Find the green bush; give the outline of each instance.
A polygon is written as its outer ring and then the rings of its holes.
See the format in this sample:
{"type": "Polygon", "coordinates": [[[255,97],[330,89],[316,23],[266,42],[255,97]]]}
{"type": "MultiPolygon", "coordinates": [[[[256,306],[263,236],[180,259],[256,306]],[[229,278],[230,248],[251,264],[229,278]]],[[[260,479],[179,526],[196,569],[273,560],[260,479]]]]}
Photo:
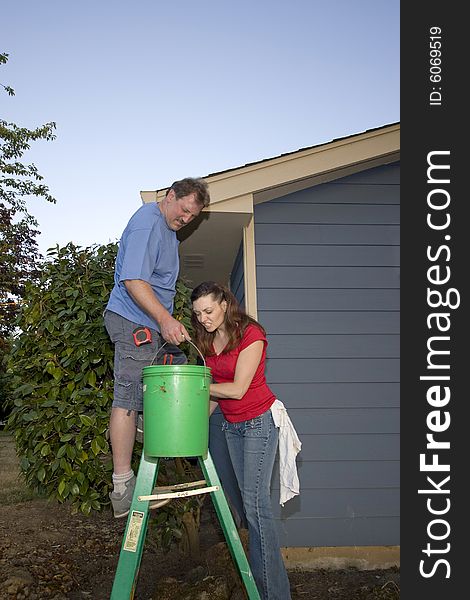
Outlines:
{"type": "MultiPolygon", "coordinates": [[[[112,288],[117,244],[81,248],[71,244],[48,252],[48,259],[42,266],[38,285],[29,284],[25,296],[29,300],[23,305],[18,322],[19,334],[15,337],[8,361],[8,373],[13,391],[13,404],[6,427],[14,432],[22,470],[29,488],[62,502],[70,502],[74,510],[87,514],[109,504],[108,493],[111,486],[112,463],[106,434],[113,392],[113,347],[104,326],[102,315],[112,288]]],[[[180,279],[175,300],[175,316],[189,326],[189,288],[180,279]]],[[[136,461],[141,450],[136,444],[136,461]]]]}

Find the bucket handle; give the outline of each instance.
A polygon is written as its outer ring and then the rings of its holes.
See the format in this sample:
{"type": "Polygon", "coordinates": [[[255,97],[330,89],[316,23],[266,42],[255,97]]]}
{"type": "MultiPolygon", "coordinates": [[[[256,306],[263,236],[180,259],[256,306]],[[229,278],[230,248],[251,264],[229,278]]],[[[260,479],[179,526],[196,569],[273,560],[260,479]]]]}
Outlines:
{"type": "MultiPolygon", "coordinates": [[[[190,340],[185,340],[188,342],[196,349],[203,361],[204,365],[204,367],[206,367],[206,363],[205,359],[203,355],[197,346],[190,340]]],[[[160,347],[151,362],[151,366],[153,364],[160,352],[168,342],[165,341],[160,347]]]]}

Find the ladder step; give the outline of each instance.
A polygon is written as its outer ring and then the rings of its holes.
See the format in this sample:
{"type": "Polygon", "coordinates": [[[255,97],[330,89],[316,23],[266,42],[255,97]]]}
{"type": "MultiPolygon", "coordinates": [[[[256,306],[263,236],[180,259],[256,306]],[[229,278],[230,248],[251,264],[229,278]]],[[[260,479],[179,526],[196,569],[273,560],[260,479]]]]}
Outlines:
{"type": "Polygon", "coordinates": [[[185,497],[214,492],[220,490],[219,486],[212,486],[203,488],[191,490],[187,490],[176,492],[170,492],[166,493],[149,495],[145,496],[138,496],[138,501],[148,501],[164,499],[171,498],[183,498],[185,497]]]}
{"type": "Polygon", "coordinates": [[[154,488],[154,489],[159,491],[180,489],[199,486],[200,485],[204,485],[208,482],[204,479],[196,481],[183,483],[164,486],[158,486],[154,488]]]}

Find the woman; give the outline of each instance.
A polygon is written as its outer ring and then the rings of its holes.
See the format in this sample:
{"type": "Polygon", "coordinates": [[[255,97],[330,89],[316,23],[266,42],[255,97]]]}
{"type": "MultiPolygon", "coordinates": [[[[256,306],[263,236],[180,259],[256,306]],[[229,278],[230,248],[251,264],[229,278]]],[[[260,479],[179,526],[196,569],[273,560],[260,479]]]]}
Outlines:
{"type": "Polygon", "coordinates": [[[191,297],[195,343],[204,355],[214,381],[210,386],[211,404],[211,414],[218,402],[224,417],[222,427],[225,433],[230,456],[239,485],[248,524],[250,566],[262,600],[287,600],[291,598],[288,578],[280,550],[276,526],[272,514],[270,495],[270,482],[278,444],[278,432],[270,410],[276,398],[265,382],[265,366],[267,339],[265,331],[259,323],[242,311],[234,295],[226,288],[214,282],[203,282],[193,290],[191,297]]]}

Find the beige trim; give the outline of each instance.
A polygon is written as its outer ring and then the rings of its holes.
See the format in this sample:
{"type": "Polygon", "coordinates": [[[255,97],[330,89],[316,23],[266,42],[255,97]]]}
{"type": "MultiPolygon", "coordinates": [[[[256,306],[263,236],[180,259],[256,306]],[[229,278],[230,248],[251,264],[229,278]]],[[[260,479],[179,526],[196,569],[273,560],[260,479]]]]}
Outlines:
{"type": "Polygon", "coordinates": [[[141,198],[143,203],[156,202],[157,200],[157,192],[155,191],[142,191],[140,192],[141,198]]]}
{"type": "Polygon", "coordinates": [[[253,193],[249,193],[240,196],[221,201],[214,205],[211,203],[208,207],[203,210],[206,212],[215,212],[236,213],[234,212],[243,213],[253,213],[253,193]]]}
{"type": "Polygon", "coordinates": [[[281,549],[285,564],[287,569],[297,569],[308,571],[319,569],[335,569],[356,568],[360,570],[386,569],[400,566],[400,546],[363,546],[359,547],[290,547],[281,549]]]}
{"type": "Polygon", "coordinates": [[[245,309],[248,314],[257,320],[257,296],[256,273],[255,242],[255,230],[254,217],[253,215],[248,224],[243,229],[243,246],[244,268],[245,309]]]}

